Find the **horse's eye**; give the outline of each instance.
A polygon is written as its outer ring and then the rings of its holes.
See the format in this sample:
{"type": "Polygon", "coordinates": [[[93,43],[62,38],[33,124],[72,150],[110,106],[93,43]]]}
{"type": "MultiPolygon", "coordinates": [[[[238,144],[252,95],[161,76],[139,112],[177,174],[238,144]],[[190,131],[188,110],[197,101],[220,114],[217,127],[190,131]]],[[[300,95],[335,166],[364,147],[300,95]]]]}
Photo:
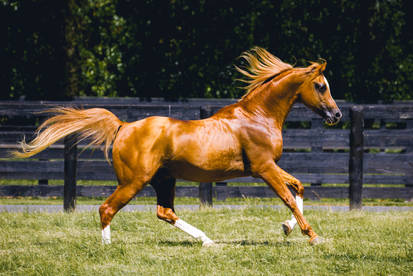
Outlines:
{"type": "Polygon", "coordinates": [[[315,83],[315,89],[320,92],[322,93],[326,91],[326,86],[325,84],[315,83]]]}

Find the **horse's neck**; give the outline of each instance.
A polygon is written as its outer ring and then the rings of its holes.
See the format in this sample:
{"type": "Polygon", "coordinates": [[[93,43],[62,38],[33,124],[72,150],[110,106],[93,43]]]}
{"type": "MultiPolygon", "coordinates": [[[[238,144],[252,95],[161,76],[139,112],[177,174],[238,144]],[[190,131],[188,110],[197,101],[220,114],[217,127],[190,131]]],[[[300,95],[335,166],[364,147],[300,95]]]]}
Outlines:
{"type": "Polygon", "coordinates": [[[273,121],[276,125],[274,126],[281,130],[286,118],[298,96],[297,95],[296,91],[299,85],[289,82],[290,78],[284,78],[274,83],[269,83],[258,89],[262,91],[257,91],[253,97],[250,97],[240,102],[243,107],[253,116],[256,116],[273,121]]]}

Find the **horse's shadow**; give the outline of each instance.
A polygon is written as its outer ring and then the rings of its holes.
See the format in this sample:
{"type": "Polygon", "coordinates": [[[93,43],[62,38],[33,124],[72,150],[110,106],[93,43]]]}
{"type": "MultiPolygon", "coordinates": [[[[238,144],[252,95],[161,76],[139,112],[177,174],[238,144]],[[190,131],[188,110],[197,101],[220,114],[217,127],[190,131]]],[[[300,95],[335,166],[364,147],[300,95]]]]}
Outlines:
{"type": "Polygon", "coordinates": [[[158,244],[166,246],[181,246],[188,247],[199,246],[197,245],[201,242],[193,241],[179,241],[165,240],[161,240],[163,241],[159,241],[158,244]]]}
{"type": "MultiPolygon", "coordinates": [[[[290,241],[286,240],[280,241],[265,241],[245,240],[214,240],[215,244],[219,246],[221,245],[244,246],[290,246],[296,243],[296,241],[290,241]]],[[[200,245],[200,241],[180,241],[164,240],[159,242],[160,245],[171,246],[198,247],[200,245]]]]}
{"type": "Polygon", "coordinates": [[[216,241],[217,244],[232,245],[238,246],[236,245],[244,246],[273,246],[288,245],[292,243],[288,241],[265,241],[245,240],[234,240],[226,241],[228,240],[224,240],[220,241],[216,241]]]}

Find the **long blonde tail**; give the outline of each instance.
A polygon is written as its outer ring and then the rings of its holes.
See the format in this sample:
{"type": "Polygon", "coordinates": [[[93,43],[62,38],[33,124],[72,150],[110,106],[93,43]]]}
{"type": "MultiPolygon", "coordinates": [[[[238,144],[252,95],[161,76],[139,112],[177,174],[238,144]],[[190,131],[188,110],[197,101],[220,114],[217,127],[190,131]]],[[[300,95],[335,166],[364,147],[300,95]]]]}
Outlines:
{"type": "Polygon", "coordinates": [[[20,143],[22,151],[15,151],[11,153],[16,157],[23,158],[30,157],[44,150],[51,145],[62,138],[73,133],[79,134],[80,140],[91,138],[92,140],[88,146],[105,144],[104,152],[107,160],[109,160],[108,153],[110,146],[115,138],[119,128],[123,123],[114,114],[107,110],[102,108],[82,109],[78,109],[66,107],[58,107],[46,111],[57,114],[48,119],[37,129],[35,138],[30,143],[26,143],[24,139],[20,143]]]}

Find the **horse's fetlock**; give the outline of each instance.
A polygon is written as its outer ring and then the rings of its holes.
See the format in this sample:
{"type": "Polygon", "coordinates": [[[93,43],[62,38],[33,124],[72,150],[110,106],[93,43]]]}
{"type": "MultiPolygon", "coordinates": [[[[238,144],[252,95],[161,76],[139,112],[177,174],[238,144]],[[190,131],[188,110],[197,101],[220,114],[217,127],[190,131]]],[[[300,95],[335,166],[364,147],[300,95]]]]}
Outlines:
{"type": "Polygon", "coordinates": [[[115,213],[115,212],[108,204],[104,204],[100,206],[99,210],[101,222],[102,228],[104,228],[108,225],[109,225],[115,213]]]}
{"type": "Polygon", "coordinates": [[[311,227],[312,226],[307,225],[309,226],[307,226],[303,229],[301,231],[303,235],[306,235],[310,237],[313,237],[315,234],[311,227]]]}
{"type": "Polygon", "coordinates": [[[105,212],[107,210],[108,206],[107,204],[102,204],[99,208],[99,213],[101,217],[105,212]]]}
{"type": "Polygon", "coordinates": [[[158,204],[157,211],[157,216],[158,218],[167,222],[173,222],[177,220],[178,220],[178,218],[171,208],[166,208],[159,205],[158,204]]]}

